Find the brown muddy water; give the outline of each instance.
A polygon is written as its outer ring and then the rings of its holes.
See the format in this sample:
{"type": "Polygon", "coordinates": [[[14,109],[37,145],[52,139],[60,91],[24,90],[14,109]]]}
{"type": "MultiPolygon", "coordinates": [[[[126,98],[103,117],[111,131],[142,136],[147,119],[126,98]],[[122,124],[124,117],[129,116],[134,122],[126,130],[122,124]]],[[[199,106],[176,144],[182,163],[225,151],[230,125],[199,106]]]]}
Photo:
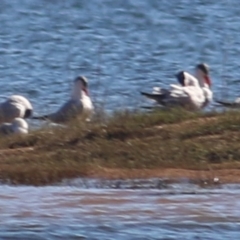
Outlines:
{"type": "Polygon", "coordinates": [[[184,181],[180,183],[169,183],[159,179],[144,180],[106,181],[77,179],[72,181],[66,181],[54,186],[39,187],[0,185],[0,239],[83,239],[166,239],[170,240],[181,239],[240,239],[240,185],[223,185],[199,187],[198,185],[184,181]]]}

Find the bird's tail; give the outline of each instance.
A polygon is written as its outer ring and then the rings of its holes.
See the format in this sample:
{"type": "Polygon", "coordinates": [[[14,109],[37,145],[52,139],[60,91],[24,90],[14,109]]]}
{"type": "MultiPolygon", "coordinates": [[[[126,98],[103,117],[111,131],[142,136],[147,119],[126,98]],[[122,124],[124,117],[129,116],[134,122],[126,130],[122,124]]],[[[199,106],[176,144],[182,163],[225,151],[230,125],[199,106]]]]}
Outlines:
{"type": "Polygon", "coordinates": [[[231,108],[237,107],[237,104],[234,102],[230,102],[218,100],[216,100],[214,101],[226,107],[233,107],[231,108]]]}
{"type": "Polygon", "coordinates": [[[164,98],[165,98],[164,94],[159,94],[151,93],[141,92],[142,95],[148,98],[156,101],[160,103],[161,103],[164,98]]]}
{"type": "Polygon", "coordinates": [[[41,120],[48,120],[49,118],[49,116],[47,115],[43,115],[45,116],[34,116],[30,119],[41,120]]]}

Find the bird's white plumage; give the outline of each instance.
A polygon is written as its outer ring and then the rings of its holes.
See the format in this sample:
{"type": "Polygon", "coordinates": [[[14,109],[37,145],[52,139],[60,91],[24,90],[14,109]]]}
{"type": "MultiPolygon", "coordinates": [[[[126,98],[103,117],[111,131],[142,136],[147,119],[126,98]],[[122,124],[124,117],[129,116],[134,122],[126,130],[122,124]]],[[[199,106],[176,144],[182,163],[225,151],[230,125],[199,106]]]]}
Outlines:
{"type": "Polygon", "coordinates": [[[236,98],[234,102],[237,104],[239,104],[240,107],[240,97],[239,97],[237,98],[236,98]]]}
{"type": "Polygon", "coordinates": [[[30,117],[28,116],[26,116],[26,112],[29,111],[29,115],[33,110],[33,108],[29,100],[22,96],[18,95],[13,95],[0,104],[0,123],[7,122],[12,122],[14,118],[21,118],[30,117]]]}
{"type": "Polygon", "coordinates": [[[15,134],[19,134],[23,135],[28,133],[28,124],[24,119],[20,118],[16,118],[11,122],[13,123],[4,123],[0,125],[0,133],[6,135],[15,134]]]}
{"type": "Polygon", "coordinates": [[[180,85],[176,84],[171,84],[169,89],[163,89],[159,87],[153,87],[153,95],[149,94],[148,96],[145,94],[148,97],[167,107],[180,106],[192,110],[197,110],[202,108],[206,106],[212,99],[213,95],[209,85],[207,85],[201,72],[197,72],[198,79],[187,72],[183,72],[184,84],[180,85]]]}

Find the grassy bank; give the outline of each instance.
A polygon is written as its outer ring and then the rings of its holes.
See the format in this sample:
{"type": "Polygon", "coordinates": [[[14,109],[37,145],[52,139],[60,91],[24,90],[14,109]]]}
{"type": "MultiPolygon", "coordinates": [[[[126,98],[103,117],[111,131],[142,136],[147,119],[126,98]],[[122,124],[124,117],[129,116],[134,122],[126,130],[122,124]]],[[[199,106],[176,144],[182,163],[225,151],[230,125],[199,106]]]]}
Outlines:
{"type": "Polygon", "coordinates": [[[240,112],[212,113],[192,113],[176,109],[171,111],[161,111],[150,113],[132,113],[126,112],[116,113],[111,117],[102,117],[91,123],[85,123],[73,122],[65,128],[48,128],[32,132],[26,137],[14,136],[0,139],[0,177],[4,182],[10,181],[17,184],[23,184],[42,185],[57,182],[64,178],[70,178],[84,176],[97,176],[114,178],[121,177],[141,177],[143,172],[167,168],[176,169],[180,168],[194,170],[225,169],[238,168],[240,160],[240,112]],[[121,171],[126,174],[121,176],[121,171]],[[119,174],[115,171],[117,168],[119,174]]]}

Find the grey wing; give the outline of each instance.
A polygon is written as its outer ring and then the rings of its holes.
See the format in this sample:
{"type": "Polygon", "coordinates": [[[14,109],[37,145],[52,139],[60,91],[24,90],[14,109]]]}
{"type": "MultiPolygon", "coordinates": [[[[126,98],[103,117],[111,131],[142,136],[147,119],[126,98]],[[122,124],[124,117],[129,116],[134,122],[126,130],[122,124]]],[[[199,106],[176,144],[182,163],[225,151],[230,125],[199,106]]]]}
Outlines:
{"type": "Polygon", "coordinates": [[[22,105],[15,102],[13,102],[8,100],[4,102],[0,105],[0,122],[11,122],[14,118],[19,117],[23,118],[25,110],[22,105]]]}
{"type": "Polygon", "coordinates": [[[175,87],[170,91],[166,89],[162,89],[158,90],[154,89],[154,93],[149,93],[141,92],[142,95],[146,96],[146,97],[156,101],[158,103],[164,106],[177,106],[175,105],[184,106],[189,100],[189,95],[184,92],[182,87],[175,87]]]}
{"type": "Polygon", "coordinates": [[[170,107],[178,107],[176,106],[182,107],[186,107],[189,103],[189,97],[187,95],[177,96],[173,96],[170,94],[165,98],[160,99],[162,98],[160,98],[158,102],[159,103],[165,106],[170,107]]]}
{"type": "Polygon", "coordinates": [[[167,91],[165,89],[165,93],[161,95],[161,97],[158,102],[159,103],[168,107],[177,107],[177,106],[191,109],[193,107],[193,103],[189,94],[184,87],[177,85],[171,85],[171,89],[167,91]]]}
{"type": "Polygon", "coordinates": [[[151,93],[141,92],[141,94],[150,99],[154,100],[158,103],[164,105],[165,105],[165,102],[166,98],[170,97],[169,96],[169,94],[167,91],[165,94],[151,93]]]}
{"type": "Polygon", "coordinates": [[[58,111],[49,115],[48,114],[48,119],[49,119],[54,122],[58,123],[65,122],[71,119],[76,117],[76,116],[82,112],[83,108],[82,103],[79,101],[74,100],[70,99],[72,100],[67,101],[58,111]]]}
{"type": "Polygon", "coordinates": [[[173,105],[178,106],[191,110],[196,110],[200,108],[204,102],[205,99],[202,93],[199,88],[188,86],[190,87],[179,87],[175,85],[172,85],[171,93],[168,102],[169,100],[169,105],[173,105]]]}

